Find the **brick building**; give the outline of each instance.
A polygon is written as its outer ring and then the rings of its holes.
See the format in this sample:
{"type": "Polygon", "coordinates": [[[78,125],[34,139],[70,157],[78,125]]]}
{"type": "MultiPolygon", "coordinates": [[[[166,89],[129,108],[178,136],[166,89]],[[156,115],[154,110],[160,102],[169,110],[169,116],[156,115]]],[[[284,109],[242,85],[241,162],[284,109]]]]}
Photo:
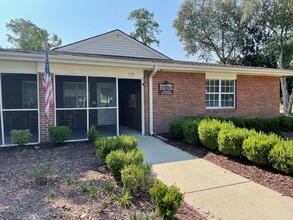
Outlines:
{"type": "Polygon", "coordinates": [[[95,125],[101,135],[111,136],[119,134],[124,127],[129,127],[147,135],[168,131],[168,123],[175,118],[193,115],[233,117],[272,117],[279,114],[280,90],[280,77],[293,76],[293,71],[259,68],[200,63],[174,60],[149,47],[142,44],[119,30],[115,30],[110,32],[57,48],[49,52],[50,65],[54,95],[54,103],[51,107],[51,113],[49,119],[44,114],[44,90],[43,86],[45,51],[30,51],[6,49],[0,49],[0,145],[5,146],[11,144],[9,132],[13,129],[30,129],[33,134],[33,143],[46,142],[48,126],[68,125],[72,130],[71,140],[83,140],[87,138],[87,131],[91,125],[95,125]]]}

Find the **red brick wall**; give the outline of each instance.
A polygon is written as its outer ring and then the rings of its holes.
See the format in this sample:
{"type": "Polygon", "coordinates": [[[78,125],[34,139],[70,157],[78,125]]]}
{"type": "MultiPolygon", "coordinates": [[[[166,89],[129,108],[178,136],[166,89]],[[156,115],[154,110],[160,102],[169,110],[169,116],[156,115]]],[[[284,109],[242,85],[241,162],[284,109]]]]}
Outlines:
{"type": "MultiPolygon", "coordinates": [[[[42,83],[43,82],[44,74],[45,73],[39,73],[39,97],[40,115],[40,142],[47,142],[48,140],[48,127],[53,126],[55,126],[55,116],[54,105],[55,104],[51,105],[50,111],[50,115],[48,119],[47,116],[46,116],[44,108],[45,96],[45,90],[42,83]]],[[[53,90],[54,92],[54,78],[52,73],[51,76],[53,90]]],[[[56,95],[54,94],[53,94],[54,96],[56,95]]]]}
{"type": "MultiPolygon", "coordinates": [[[[280,99],[279,88],[279,77],[259,76],[247,76],[241,75],[237,76],[236,87],[236,109],[205,109],[205,74],[188,73],[158,72],[153,79],[154,130],[155,133],[165,132],[168,131],[168,124],[172,119],[191,115],[234,117],[272,117],[279,114],[279,103],[280,99]],[[174,95],[158,95],[158,84],[163,82],[166,80],[174,85],[174,95]]],[[[149,109],[148,80],[149,72],[145,72],[145,124],[146,134],[149,134],[149,109]]]]}

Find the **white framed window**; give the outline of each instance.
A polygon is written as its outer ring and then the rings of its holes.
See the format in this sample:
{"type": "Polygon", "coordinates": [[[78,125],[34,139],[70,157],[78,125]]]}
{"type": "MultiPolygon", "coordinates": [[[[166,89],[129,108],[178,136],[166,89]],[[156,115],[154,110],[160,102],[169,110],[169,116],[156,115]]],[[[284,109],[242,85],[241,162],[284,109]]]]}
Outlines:
{"type": "Polygon", "coordinates": [[[86,106],[86,83],[80,82],[64,82],[63,87],[63,95],[64,93],[63,99],[63,104],[65,108],[85,108],[86,106]]]}
{"type": "Polygon", "coordinates": [[[37,97],[38,99],[37,92],[37,82],[35,81],[22,81],[22,100],[23,108],[26,109],[30,109],[37,108],[38,104],[37,97]]]}
{"type": "Polygon", "coordinates": [[[235,80],[223,80],[210,79],[206,80],[206,107],[207,109],[216,108],[235,108],[235,80]]]}

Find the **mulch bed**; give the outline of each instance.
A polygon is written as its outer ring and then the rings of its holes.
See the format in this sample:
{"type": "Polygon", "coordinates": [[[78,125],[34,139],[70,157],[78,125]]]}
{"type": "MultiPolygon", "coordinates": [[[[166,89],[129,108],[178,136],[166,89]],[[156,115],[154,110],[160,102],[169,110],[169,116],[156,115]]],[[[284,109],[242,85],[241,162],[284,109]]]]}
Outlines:
{"type": "Polygon", "coordinates": [[[181,141],[174,139],[169,133],[159,134],[167,140],[165,142],[176,147],[193,155],[202,158],[215,164],[232,172],[251,180],[255,182],[278,192],[285,196],[293,197],[293,180],[292,176],[279,172],[275,170],[271,167],[265,166],[261,166],[254,164],[243,157],[235,159],[227,156],[215,151],[211,151],[202,145],[199,145],[195,147],[187,144],[181,141]]]}
{"type": "MultiPolygon", "coordinates": [[[[67,143],[60,146],[56,146],[49,144],[44,144],[32,146],[3,148],[0,148],[0,220],[13,219],[82,219],[129,219],[130,214],[135,212],[148,213],[154,212],[155,206],[149,195],[146,194],[134,199],[128,207],[122,207],[118,202],[117,196],[122,190],[113,177],[99,159],[96,157],[94,145],[88,142],[77,142],[73,143],[67,143]],[[44,185],[39,185],[31,181],[28,174],[34,164],[39,164],[44,162],[49,163],[54,169],[54,174],[51,180],[44,185]],[[92,198],[88,192],[82,190],[82,186],[89,182],[97,186],[98,192],[96,197],[92,198]],[[69,185],[66,180],[68,176],[74,181],[69,185]]],[[[175,219],[189,220],[206,219],[195,210],[184,203],[175,219]]]]}

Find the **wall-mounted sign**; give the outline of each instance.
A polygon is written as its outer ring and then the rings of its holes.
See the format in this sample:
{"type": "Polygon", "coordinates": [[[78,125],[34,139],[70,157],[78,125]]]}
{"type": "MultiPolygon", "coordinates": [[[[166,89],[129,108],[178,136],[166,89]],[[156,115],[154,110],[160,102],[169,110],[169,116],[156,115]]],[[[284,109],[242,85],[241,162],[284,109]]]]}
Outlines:
{"type": "Polygon", "coordinates": [[[174,87],[174,85],[173,84],[168,82],[169,81],[164,81],[163,83],[159,83],[158,86],[158,93],[161,95],[173,95],[174,87]]]}

